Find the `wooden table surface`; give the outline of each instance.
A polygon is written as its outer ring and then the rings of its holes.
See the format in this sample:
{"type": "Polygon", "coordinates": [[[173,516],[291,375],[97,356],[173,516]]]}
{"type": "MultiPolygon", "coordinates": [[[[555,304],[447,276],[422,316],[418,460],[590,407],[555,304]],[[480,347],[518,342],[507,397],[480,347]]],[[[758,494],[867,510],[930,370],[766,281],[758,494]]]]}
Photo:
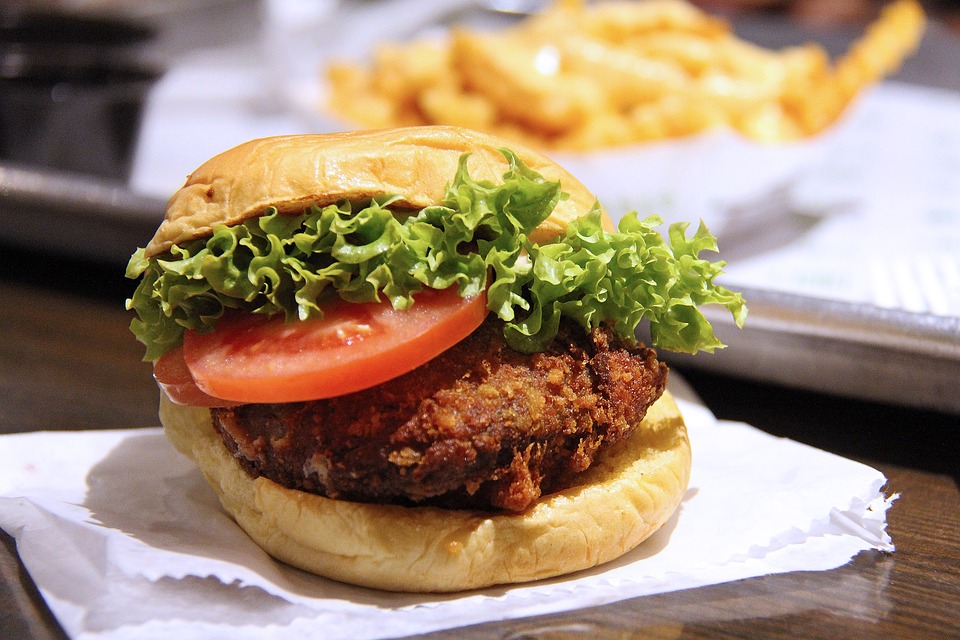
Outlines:
{"type": "MultiPolygon", "coordinates": [[[[888,491],[901,494],[889,513],[889,531],[898,549],[894,553],[864,552],[848,565],[832,571],[791,573],[636,599],[596,608],[430,634],[429,638],[557,640],[567,638],[836,638],[960,638],[960,493],[948,466],[956,459],[957,417],[851,401],[743,381],[733,381],[691,371],[683,373],[718,416],[746,420],[756,426],[871,462],[889,477],[888,491]],[[836,426],[858,424],[856,434],[845,433],[836,426]],[[844,419],[856,415],[858,423],[844,419]]],[[[82,264],[7,249],[7,275],[0,282],[0,433],[156,426],[157,391],[150,375],[150,367],[140,361],[141,347],[128,331],[129,316],[121,306],[130,289],[115,267],[82,264]]],[[[65,637],[19,561],[13,540],[3,533],[0,566],[0,639],[65,637]]]]}

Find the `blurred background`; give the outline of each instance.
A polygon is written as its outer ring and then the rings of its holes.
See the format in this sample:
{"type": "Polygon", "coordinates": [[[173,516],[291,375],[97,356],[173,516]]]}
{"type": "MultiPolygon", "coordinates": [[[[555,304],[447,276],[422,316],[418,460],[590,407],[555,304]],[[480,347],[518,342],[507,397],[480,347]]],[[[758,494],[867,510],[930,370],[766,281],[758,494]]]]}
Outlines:
{"type": "MultiPolygon", "coordinates": [[[[338,13],[358,5],[382,5],[388,16],[390,1],[272,0],[7,0],[0,11],[0,161],[127,182],[130,178],[144,109],[152,88],[165,72],[201,55],[217,55],[230,60],[231,71],[239,57],[252,55],[258,60],[247,68],[263,99],[256,107],[265,110],[289,107],[280,100],[271,100],[271,92],[277,93],[277,69],[260,67],[273,56],[290,65],[289,47],[304,49],[303,65],[319,65],[319,59],[310,59],[319,46],[309,38],[329,38],[337,29],[338,13]]],[[[871,0],[695,0],[702,9],[731,20],[746,39],[765,46],[781,46],[815,39],[836,54],[876,16],[884,2],[871,0]]],[[[409,37],[417,22],[439,16],[444,22],[475,21],[481,13],[504,15],[503,23],[548,4],[537,0],[491,0],[487,2],[452,2],[444,12],[421,10],[413,16],[397,15],[395,25],[373,26],[383,36],[409,37]]],[[[927,0],[922,4],[935,23],[934,41],[946,37],[944,33],[960,34],[960,1],[927,0]]],[[[945,58],[936,78],[919,78],[931,84],[960,86],[957,58],[945,58]]],[[[362,33],[339,35],[343,49],[353,54],[371,39],[362,33]]]]}

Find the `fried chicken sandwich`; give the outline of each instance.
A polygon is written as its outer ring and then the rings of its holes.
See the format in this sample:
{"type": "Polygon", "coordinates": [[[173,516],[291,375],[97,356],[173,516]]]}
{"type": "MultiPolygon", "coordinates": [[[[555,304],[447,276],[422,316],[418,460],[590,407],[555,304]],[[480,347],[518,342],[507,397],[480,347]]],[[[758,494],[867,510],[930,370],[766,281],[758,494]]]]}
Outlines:
{"type": "Polygon", "coordinates": [[[289,564],[341,581],[389,590],[450,591],[541,579],[591,567],[628,553],[672,517],[687,487],[691,457],[684,421],[666,387],[667,369],[635,336],[638,323],[646,322],[657,347],[693,352],[721,346],[696,306],[722,303],[741,322],[746,312],[741,296],[713,283],[723,264],[698,257],[716,244],[703,226],[687,238],[685,225],[672,225],[667,243],[654,228],[660,221],[627,214],[616,229],[587,189],[558,165],[536,152],[484,134],[448,127],[415,128],[257,139],[229,150],[200,166],[172,198],[156,235],[129,262],[128,275],[141,281],[127,305],[137,313],[130,327],[146,347],[161,393],[160,419],[171,442],[197,464],[233,519],[268,553],[289,564]]]}

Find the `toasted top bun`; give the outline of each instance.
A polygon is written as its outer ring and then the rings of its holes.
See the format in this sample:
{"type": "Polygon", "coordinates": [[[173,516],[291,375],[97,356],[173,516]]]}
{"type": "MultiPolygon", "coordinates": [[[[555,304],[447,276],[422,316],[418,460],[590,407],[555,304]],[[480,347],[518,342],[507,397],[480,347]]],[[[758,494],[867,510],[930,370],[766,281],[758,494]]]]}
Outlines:
{"type": "Polygon", "coordinates": [[[509,166],[497,149],[510,148],[531,168],[549,180],[558,181],[568,196],[530,238],[539,243],[563,232],[570,221],[587,213],[597,200],[577,179],[551,160],[541,154],[511,142],[467,129],[437,126],[311,135],[292,135],[253,140],[219,154],[196,169],[168,202],[165,219],[146,248],[146,257],[161,254],[174,245],[211,234],[214,224],[233,225],[260,215],[271,205],[282,212],[298,211],[315,202],[321,206],[344,200],[359,200],[382,194],[399,195],[399,205],[417,209],[440,203],[448,183],[454,179],[461,154],[471,152],[468,168],[473,179],[499,181],[509,166]]]}
{"type": "Polygon", "coordinates": [[[691,455],[685,424],[674,400],[667,391],[651,408],[633,435],[598,458],[576,486],[545,496],[527,512],[515,514],[369,504],[335,500],[282,487],[263,477],[252,479],[233,458],[212,426],[209,409],[175,405],[162,394],[160,416],[165,432],[176,448],[194,460],[226,509],[255,542],[275,558],[308,571],[348,583],[395,591],[446,592],[543,579],[584,569],[619,558],[668,522],[684,495],[689,477],[691,455]]]}

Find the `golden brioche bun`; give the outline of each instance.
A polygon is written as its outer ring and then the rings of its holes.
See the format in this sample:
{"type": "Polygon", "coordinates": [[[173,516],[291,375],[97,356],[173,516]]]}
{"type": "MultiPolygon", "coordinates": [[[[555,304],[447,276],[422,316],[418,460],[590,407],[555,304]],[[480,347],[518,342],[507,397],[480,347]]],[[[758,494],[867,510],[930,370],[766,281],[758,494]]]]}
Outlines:
{"type": "Polygon", "coordinates": [[[417,209],[440,203],[456,173],[460,155],[470,152],[468,167],[472,179],[499,181],[509,166],[497,149],[511,148],[528,166],[550,181],[558,181],[570,198],[561,202],[550,216],[530,238],[539,243],[563,232],[569,222],[589,212],[597,199],[571,174],[540,153],[490,135],[455,127],[432,126],[326,134],[281,136],[252,140],[217,155],[196,169],[168,202],[165,219],[146,248],[147,258],[165,252],[173,245],[211,234],[214,224],[232,225],[262,214],[269,205],[283,212],[299,211],[314,202],[322,206],[344,200],[360,200],[383,194],[400,195],[400,205],[417,209]]]}
{"type": "Polygon", "coordinates": [[[650,409],[635,433],[600,456],[573,487],[545,496],[527,512],[514,514],[370,504],[336,500],[285,488],[263,477],[251,479],[214,431],[208,409],[175,405],[162,394],[160,416],[165,432],[177,449],[195,461],[227,511],[259,546],[276,558],[293,566],[347,583],[395,591],[446,592],[543,579],[592,567],[622,556],[656,531],[671,517],[686,491],[692,456],[683,419],[672,396],[667,391],[650,409]]]}

